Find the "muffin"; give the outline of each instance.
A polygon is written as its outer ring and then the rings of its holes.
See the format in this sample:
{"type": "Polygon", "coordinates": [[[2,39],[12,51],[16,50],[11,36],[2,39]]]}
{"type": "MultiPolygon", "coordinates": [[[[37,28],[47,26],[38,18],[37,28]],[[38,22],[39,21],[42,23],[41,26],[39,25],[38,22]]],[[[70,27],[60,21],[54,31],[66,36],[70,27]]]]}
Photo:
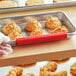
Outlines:
{"type": "Polygon", "coordinates": [[[46,25],[45,23],[46,28],[50,29],[54,29],[58,27],[61,27],[62,23],[61,22],[58,18],[59,17],[50,17],[52,18],[48,18],[46,21],[46,25]]]}
{"type": "Polygon", "coordinates": [[[54,3],[60,2],[71,1],[73,0],[53,0],[54,3]]]}
{"type": "Polygon", "coordinates": [[[58,27],[54,29],[51,33],[59,33],[63,32],[68,33],[70,31],[65,27],[67,26],[60,26],[62,27],[58,27]]]}
{"type": "Polygon", "coordinates": [[[4,0],[6,1],[0,1],[0,8],[8,8],[13,7],[17,7],[17,5],[15,1],[8,1],[4,0]]]}
{"type": "Polygon", "coordinates": [[[65,71],[57,72],[55,73],[46,71],[42,72],[44,71],[40,71],[40,76],[67,76],[67,72],[65,71]]]}
{"type": "Polygon", "coordinates": [[[36,76],[32,73],[28,73],[24,75],[21,76],[36,76]]]}
{"type": "Polygon", "coordinates": [[[45,34],[44,30],[40,29],[39,30],[35,30],[30,33],[30,36],[37,36],[44,35],[45,34]]]}
{"type": "Polygon", "coordinates": [[[46,65],[40,68],[40,71],[45,71],[52,72],[56,71],[57,67],[57,63],[55,62],[51,62],[46,65]]]}
{"type": "Polygon", "coordinates": [[[25,5],[29,6],[36,5],[44,4],[45,3],[44,0],[33,0],[29,1],[31,0],[27,0],[25,4],[25,5]]]}
{"type": "Polygon", "coordinates": [[[71,74],[75,76],[76,76],[76,64],[75,62],[72,66],[71,64],[70,70],[71,74]]]}
{"type": "Polygon", "coordinates": [[[6,35],[7,35],[13,32],[14,31],[20,33],[21,33],[21,29],[20,28],[16,23],[12,22],[9,23],[2,28],[2,32],[6,35]]]}
{"type": "Polygon", "coordinates": [[[25,27],[25,30],[30,32],[35,30],[43,28],[42,27],[42,25],[36,20],[32,20],[28,21],[25,27]]]}
{"type": "Polygon", "coordinates": [[[23,72],[23,69],[20,67],[16,67],[10,71],[9,70],[9,74],[6,76],[21,76],[23,72]]]}
{"type": "Polygon", "coordinates": [[[9,37],[11,41],[16,40],[18,38],[22,38],[23,36],[24,35],[17,33],[19,32],[14,31],[7,36],[9,37]]]}

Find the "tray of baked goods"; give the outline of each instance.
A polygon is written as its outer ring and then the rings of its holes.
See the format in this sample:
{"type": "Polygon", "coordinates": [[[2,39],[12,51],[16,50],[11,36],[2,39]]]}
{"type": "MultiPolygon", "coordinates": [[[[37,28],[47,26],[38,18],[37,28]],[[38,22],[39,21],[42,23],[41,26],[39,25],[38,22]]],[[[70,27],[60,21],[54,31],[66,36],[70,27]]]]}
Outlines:
{"type": "Polygon", "coordinates": [[[0,67],[0,76],[76,76],[76,68],[75,70],[76,66],[76,58],[70,58],[70,59],[58,61],[57,60],[55,61],[46,61],[34,63],[26,64],[17,65],[2,67],[0,67]]]}
{"type": "Polygon", "coordinates": [[[36,10],[40,9],[53,8],[58,7],[71,6],[76,5],[76,0],[0,0],[0,13],[4,13],[13,12],[25,11],[30,10],[36,10]]]}
{"type": "Polygon", "coordinates": [[[72,37],[72,36],[76,34],[74,25],[72,23],[69,18],[64,14],[66,13],[60,12],[47,12],[49,13],[44,12],[46,13],[41,13],[29,15],[25,15],[19,16],[8,17],[0,18],[0,29],[2,33],[10,38],[10,41],[7,43],[10,44],[13,46],[22,45],[29,44],[38,43],[52,41],[60,40],[64,39],[68,39],[72,37]]]}

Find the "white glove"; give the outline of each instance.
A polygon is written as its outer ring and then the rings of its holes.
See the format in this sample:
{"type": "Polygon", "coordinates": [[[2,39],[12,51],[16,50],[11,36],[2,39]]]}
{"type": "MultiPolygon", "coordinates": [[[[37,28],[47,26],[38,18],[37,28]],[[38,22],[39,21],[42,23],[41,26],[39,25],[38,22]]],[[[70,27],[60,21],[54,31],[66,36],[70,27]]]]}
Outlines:
{"type": "Polygon", "coordinates": [[[4,34],[0,32],[0,56],[5,56],[13,52],[13,51],[12,47],[8,44],[5,44],[9,41],[10,41],[9,37],[5,36],[4,34]]]}

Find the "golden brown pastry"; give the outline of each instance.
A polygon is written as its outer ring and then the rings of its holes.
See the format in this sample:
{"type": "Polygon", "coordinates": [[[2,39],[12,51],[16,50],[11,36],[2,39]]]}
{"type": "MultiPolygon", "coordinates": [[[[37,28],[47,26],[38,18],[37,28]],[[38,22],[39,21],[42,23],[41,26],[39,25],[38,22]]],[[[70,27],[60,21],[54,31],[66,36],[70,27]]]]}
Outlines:
{"type": "Polygon", "coordinates": [[[24,75],[21,76],[36,76],[32,73],[28,73],[24,75]]]}
{"type": "Polygon", "coordinates": [[[40,71],[40,76],[67,76],[67,72],[65,71],[58,72],[56,73],[45,71],[40,71]]]}
{"type": "Polygon", "coordinates": [[[33,66],[37,63],[32,63],[28,64],[24,64],[18,65],[15,66],[22,67],[24,67],[22,68],[27,67],[33,66]]]}
{"type": "Polygon", "coordinates": [[[68,58],[64,59],[60,59],[48,61],[51,62],[62,63],[63,63],[69,60],[71,58],[68,58]]]}
{"type": "Polygon", "coordinates": [[[6,35],[7,35],[13,32],[14,31],[20,33],[21,33],[21,29],[20,28],[16,23],[12,22],[9,23],[2,28],[2,32],[6,35]]]}
{"type": "Polygon", "coordinates": [[[61,22],[58,18],[59,17],[52,17],[46,20],[46,25],[45,23],[46,28],[50,29],[54,29],[58,27],[61,27],[62,23],[61,22]]]}
{"type": "Polygon", "coordinates": [[[6,76],[21,76],[23,71],[24,70],[20,67],[16,67],[10,71],[9,70],[9,74],[6,76]]]}
{"type": "Polygon", "coordinates": [[[72,66],[71,64],[70,71],[73,76],[76,76],[76,64],[75,62],[72,66]]]}
{"type": "Polygon", "coordinates": [[[44,35],[45,34],[44,30],[40,29],[39,30],[35,30],[30,33],[30,36],[37,36],[44,35]]]}
{"type": "Polygon", "coordinates": [[[32,20],[28,21],[25,27],[26,32],[27,31],[31,31],[29,32],[36,30],[43,28],[42,27],[42,25],[36,20],[32,20]]]}
{"type": "Polygon", "coordinates": [[[32,1],[28,0],[27,0],[25,4],[25,5],[29,6],[33,5],[37,5],[44,4],[44,0],[30,0],[32,1]]]}
{"type": "Polygon", "coordinates": [[[8,35],[8,36],[10,39],[11,40],[16,40],[18,38],[22,38],[23,36],[24,35],[17,33],[19,32],[14,31],[13,32],[8,35]]]}
{"type": "Polygon", "coordinates": [[[51,33],[57,33],[64,32],[68,33],[69,32],[67,28],[64,26],[60,26],[62,27],[58,27],[54,29],[51,33]]]}
{"type": "Polygon", "coordinates": [[[6,8],[13,7],[17,7],[17,5],[15,1],[8,1],[4,0],[6,1],[0,1],[0,8],[6,8]]]}
{"type": "Polygon", "coordinates": [[[55,62],[51,62],[46,65],[40,68],[40,71],[45,71],[52,72],[56,71],[57,67],[57,63],[55,62]]]}
{"type": "Polygon", "coordinates": [[[71,1],[73,0],[53,0],[54,3],[60,2],[71,1]]]}
{"type": "Polygon", "coordinates": [[[1,1],[10,1],[8,0],[0,0],[1,1]]]}

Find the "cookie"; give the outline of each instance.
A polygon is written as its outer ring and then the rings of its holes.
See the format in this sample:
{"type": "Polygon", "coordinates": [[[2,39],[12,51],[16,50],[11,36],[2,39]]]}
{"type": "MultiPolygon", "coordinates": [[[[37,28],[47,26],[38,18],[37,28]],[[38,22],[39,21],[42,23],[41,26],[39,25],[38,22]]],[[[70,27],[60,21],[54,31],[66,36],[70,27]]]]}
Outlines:
{"type": "Polygon", "coordinates": [[[14,31],[7,36],[9,37],[11,41],[16,40],[18,38],[22,38],[23,36],[24,35],[17,33],[19,32],[14,31]]]}
{"type": "Polygon", "coordinates": [[[65,27],[67,26],[60,26],[62,27],[58,27],[54,29],[51,33],[62,33],[60,32],[65,33],[63,32],[67,33],[70,31],[65,27]]]}
{"type": "Polygon", "coordinates": [[[23,69],[20,67],[16,67],[10,71],[9,72],[7,76],[21,76],[23,72],[23,69]]]}
{"type": "Polygon", "coordinates": [[[44,4],[45,3],[44,0],[33,0],[29,1],[31,0],[27,0],[25,4],[25,5],[29,6],[36,5],[44,4]]]}
{"type": "Polygon", "coordinates": [[[60,2],[71,1],[73,0],[53,0],[54,3],[60,2]]]}
{"type": "Polygon", "coordinates": [[[55,72],[57,73],[45,71],[40,71],[40,76],[67,76],[67,71],[55,72]]]}
{"type": "Polygon", "coordinates": [[[35,30],[30,33],[30,36],[37,36],[44,35],[45,34],[44,30],[40,29],[39,30],[35,30]]]}
{"type": "Polygon", "coordinates": [[[21,30],[19,26],[14,22],[11,22],[9,23],[2,28],[2,32],[6,35],[7,35],[13,32],[14,31],[20,33],[21,33],[21,30]]]}
{"type": "Polygon", "coordinates": [[[59,17],[50,17],[52,18],[48,18],[46,21],[46,25],[45,23],[46,28],[50,29],[54,29],[58,27],[61,27],[62,23],[61,22],[58,18],[59,17]]]}
{"type": "Polygon", "coordinates": [[[42,25],[40,24],[41,23],[36,20],[31,20],[29,21],[28,21],[25,27],[25,30],[30,32],[36,30],[43,28],[42,27],[42,25]]]}
{"type": "Polygon", "coordinates": [[[46,65],[40,68],[40,71],[45,71],[52,72],[56,71],[57,67],[57,63],[55,62],[51,62],[46,65]]]}
{"type": "Polygon", "coordinates": [[[74,76],[76,76],[76,63],[75,63],[71,65],[70,70],[71,74],[74,76]]]}
{"type": "Polygon", "coordinates": [[[24,75],[21,76],[36,76],[32,73],[28,73],[24,75]]]}
{"type": "Polygon", "coordinates": [[[17,7],[17,6],[16,2],[12,1],[0,1],[0,8],[8,8],[13,7],[17,7]]]}

